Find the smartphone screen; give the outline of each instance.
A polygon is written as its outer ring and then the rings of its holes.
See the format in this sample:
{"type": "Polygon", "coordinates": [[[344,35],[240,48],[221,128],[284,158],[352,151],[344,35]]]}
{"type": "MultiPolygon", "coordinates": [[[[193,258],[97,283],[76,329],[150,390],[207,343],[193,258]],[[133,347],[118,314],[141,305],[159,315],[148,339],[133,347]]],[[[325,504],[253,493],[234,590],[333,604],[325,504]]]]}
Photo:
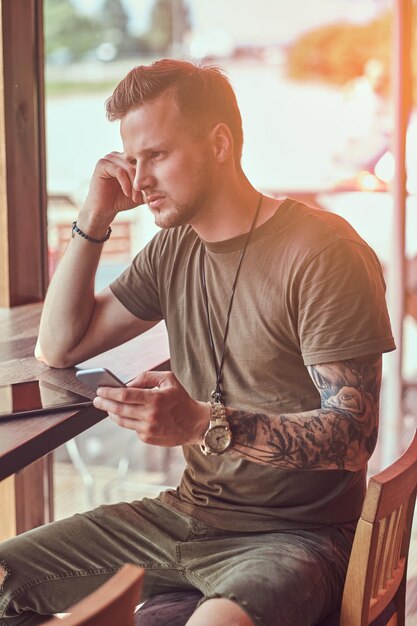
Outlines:
{"type": "Polygon", "coordinates": [[[29,415],[87,406],[92,405],[92,400],[85,396],[78,394],[45,381],[37,380],[33,381],[4,385],[0,385],[0,419],[7,419],[29,415]]]}

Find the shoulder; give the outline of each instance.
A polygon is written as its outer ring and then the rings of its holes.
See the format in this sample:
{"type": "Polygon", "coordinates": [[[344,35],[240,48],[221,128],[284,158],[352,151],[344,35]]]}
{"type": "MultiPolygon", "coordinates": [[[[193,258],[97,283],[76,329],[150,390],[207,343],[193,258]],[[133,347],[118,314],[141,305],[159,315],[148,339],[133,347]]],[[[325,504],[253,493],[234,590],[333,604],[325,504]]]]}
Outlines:
{"type": "Polygon", "coordinates": [[[366,242],[351,225],[348,221],[336,214],[293,200],[286,208],[287,213],[285,220],[287,226],[292,254],[299,261],[294,266],[303,269],[307,268],[313,261],[317,262],[321,261],[332,263],[337,259],[342,263],[347,263],[353,258],[366,259],[373,265],[379,266],[379,262],[374,252],[366,242]]]}
{"type": "Polygon", "coordinates": [[[298,201],[290,201],[288,205],[286,220],[293,228],[298,238],[310,243],[309,247],[316,248],[324,247],[328,244],[336,241],[349,240],[363,245],[367,245],[366,243],[348,221],[336,214],[325,210],[310,206],[298,201]]]}

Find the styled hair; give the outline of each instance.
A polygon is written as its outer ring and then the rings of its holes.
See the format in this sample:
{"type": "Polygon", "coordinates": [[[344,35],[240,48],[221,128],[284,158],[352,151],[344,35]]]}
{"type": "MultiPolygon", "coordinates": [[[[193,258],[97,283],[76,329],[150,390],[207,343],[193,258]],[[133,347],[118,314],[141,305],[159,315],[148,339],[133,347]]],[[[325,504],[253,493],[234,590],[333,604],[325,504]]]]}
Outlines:
{"type": "Polygon", "coordinates": [[[176,100],[181,113],[198,137],[208,132],[218,123],[225,123],[233,135],[235,159],[240,162],[243,144],[242,120],[235,94],[228,79],[218,67],[199,65],[181,60],[161,59],[148,66],[143,65],[133,68],[117,86],[112,95],[105,103],[107,118],[112,121],[120,119],[130,111],[156,98],[165,92],[171,92],[176,100]]]}

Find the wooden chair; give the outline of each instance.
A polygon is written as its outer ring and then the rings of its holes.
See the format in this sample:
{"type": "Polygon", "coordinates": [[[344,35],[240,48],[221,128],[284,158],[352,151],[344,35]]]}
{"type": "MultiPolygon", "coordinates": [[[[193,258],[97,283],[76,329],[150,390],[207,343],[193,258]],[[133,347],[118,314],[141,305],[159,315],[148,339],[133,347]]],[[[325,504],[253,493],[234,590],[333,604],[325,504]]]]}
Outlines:
{"type": "Polygon", "coordinates": [[[345,583],[340,618],[340,626],[365,626],[371,623],[393,602],[395,613],[388,622],[389,626],[405,626],[405,602],[407,563],[417,489],[417,430],[413,440],[404,454],[389,467],[370,479],[360,519],[356,531],[345,583]]]}
{"type": "MultiPolygon", "coordinates": [[[[346,578],[341,608],[324,619],[316,626],[405,626],[405,598],[407,563],[413,515],[417,489],[417,430],[413,440],[404,454],[389,467],[373,477],[369,481],[362,512],[355,535],[346,578]]],[[[154,626],[167,623],[183,626],[196,606],[202,594],[194,591],[159,594],[147,600],[136,614],[137,626],[154,626]],[[170,622],[165,619],[166,615],[170,616],[170,622]]]]}
{"type": "Polygon", "coordinates": [[[123,565],[121,570],[95,591],[78,603],[68,609],[70,615],[61,619],[56,617],[44,623],[42,626],[134,626],[134,610],[139,603],[143,582],[144,570],[132,564],[123,565]]]}

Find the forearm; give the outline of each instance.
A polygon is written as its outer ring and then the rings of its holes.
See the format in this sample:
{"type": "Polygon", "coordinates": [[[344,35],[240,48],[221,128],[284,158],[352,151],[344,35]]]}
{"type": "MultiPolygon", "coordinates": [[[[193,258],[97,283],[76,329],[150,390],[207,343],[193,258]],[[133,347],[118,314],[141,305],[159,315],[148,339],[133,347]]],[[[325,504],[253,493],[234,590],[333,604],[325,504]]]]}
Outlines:
{"type": "Polygon", "coordinates": [[[260,413],[249,413],[229,409],[229,421],[233,436],[233,450],[239,454],[261,464],[290,469],[304,469],[308,470],[327,469],[341,469],[357,471],[367,462],[375,446],[377,435],[377,415],[373,416],[372,422],[365,431],[357,425],[353,419],[344,413],[327,409],[319,409],[296,414],[285,414],[273,416],[260,413]]]}
{"type": "MultiPolygon", "coordinates": [[[[103,245],[88,241],[77,233],[70,243],[50,285],[46,298],[35,355],[49,365],[55,367],[67,367],[124,342],[151,327],[155,323],[138,320],[121,306],[112,304],[112,299],[105,289],[96,297],[94,293],[94,281],[103,245]]],[[[141,191],[134,188],[135,166],[125,158],[124,153],[112,152],[99,160],[95,168],[86,200],[77,220],[77,226],[86,234],[95,239],[104,239],[111,222],[119,212],[131,209],[144,202],[141,191]]]]}
{"type": "MultiPolygon", "coordinates": [[[[40,326],[36,356],[51,366],[66,367],[72,349],[79,344],[88,328],[95,302],[94,291],[94,281],[103,245],[89,242],[76,234],[70,242],[66,251],[53,276],[46,296],[40,326]]],[[[87,216],[81,213],[76,224],[85,232],[98,239],[104,236],[108,227],[108,223],[103,221],[99,222],[90,220],[87,216]]]]}
{"type": "Polygon", "coordinates": [[[249,457],[255,462],[290,469],[341,469],[356,471],[364,465],[372,454],[376,443],[378,428],[379,398],[382,363],[381,355],[377,354],[361,358],[309,366],[309,373],[321,396],[321,407],[307,412],[270,415],[228,409],[228,418],[233,435],[233,450],[242,456],[249,457]]]}

